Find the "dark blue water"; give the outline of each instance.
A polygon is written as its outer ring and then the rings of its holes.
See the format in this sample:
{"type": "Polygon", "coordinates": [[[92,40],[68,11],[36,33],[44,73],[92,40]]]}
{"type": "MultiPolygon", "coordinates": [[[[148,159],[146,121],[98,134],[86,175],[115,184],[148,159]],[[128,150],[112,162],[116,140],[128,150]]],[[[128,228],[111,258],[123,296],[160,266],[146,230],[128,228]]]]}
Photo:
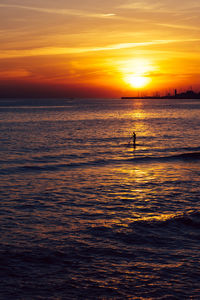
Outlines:
{"type": "Polygon", "coordinates": [[[0,284],[0,299],[200,299],[200,155],[200,100],[121,100],[117,99],[81,100],[45,100],[35,101],[14,100],[9,102],[9,106],[0,106],[0,284]],[[137,135],[136,148],[132,146],[130,137],[134,130],[137,135]]]}

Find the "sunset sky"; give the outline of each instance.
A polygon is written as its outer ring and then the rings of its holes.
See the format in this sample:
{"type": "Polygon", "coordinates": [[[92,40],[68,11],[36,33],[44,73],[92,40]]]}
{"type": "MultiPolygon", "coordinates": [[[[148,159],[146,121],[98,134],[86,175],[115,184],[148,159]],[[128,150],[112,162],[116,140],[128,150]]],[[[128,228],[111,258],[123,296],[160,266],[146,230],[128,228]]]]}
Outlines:
{"type": "Polygon", "coordinates": [[[200,89],[200,2],[192,0],[161,0],[157,1],[147,0],[142,1],[124,0],[70,0],[1,0],[0,5],[0,97],[24,96],[43,97],[65,97],[120,97],[126,95],[134,95],[139,92],[151,94],[158,91],[162,93],[172,92],[175,87],[179,92],[192,87],[195,91],[200,89]]]}

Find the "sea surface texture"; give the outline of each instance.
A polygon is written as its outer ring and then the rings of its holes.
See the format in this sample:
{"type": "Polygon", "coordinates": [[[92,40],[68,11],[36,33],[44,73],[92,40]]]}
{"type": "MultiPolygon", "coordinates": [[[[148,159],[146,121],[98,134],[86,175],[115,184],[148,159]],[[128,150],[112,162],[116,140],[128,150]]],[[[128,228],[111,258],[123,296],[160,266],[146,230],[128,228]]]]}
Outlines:
{"type": "Polygon", "coordinates": [[[1,100],[0,117],[0,299],[30,300],[41,299],[200,299],[200,100],[150,99],[143,100],[119,99],[105,99],[27,100],[10,100],[1,100]],[[134,130],[137,136],[136,145],[133,148],[131,137],[134,130]]]}

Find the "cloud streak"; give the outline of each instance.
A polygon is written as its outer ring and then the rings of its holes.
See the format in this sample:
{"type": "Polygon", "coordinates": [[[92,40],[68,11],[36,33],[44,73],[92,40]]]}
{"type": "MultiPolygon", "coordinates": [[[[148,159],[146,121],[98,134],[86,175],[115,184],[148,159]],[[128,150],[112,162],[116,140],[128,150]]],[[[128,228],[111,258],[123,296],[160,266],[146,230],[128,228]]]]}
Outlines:
{"type": "Polygon", "coordinates": [[[21,50],[5,50],[1,51],[0,58],[0,59],[11,58],[23,57],[38,56],[64,55],[71,54],[82,54],[90,52],[111,51],[141,47],[153,46],[160,45],[177,43],[194,42],[199,42],[200,40],[200,39],[177,39],[173,40],[156,40],[147,42],[131,43],[124,43],[114,44],[106,46],[100,47],[88,47],[78,48],[68,47],[70,48],[64,47],[48,47],[31,49],[21,50]]]}
{"type": "MultiPolygon", "coordinates": [[[[164,9],[163,5],[159,2],[149,3],[146,1],[135,1],[131,3],[125,3],[119,6],[119,8],[124,9],[132,9],[150,11],[163,11],[164,9]]],[[[166,13],[166,10],[165,11],[166,13]]]]}
{"type": "Polygon", "coordinates": [[[195,28],[195,26],[183,25],[174,24],[168,23],[170,24],[164,23],[156,23],[156,24],[161,26],[166,27],[177,29],[180,29],[193,30],[199,31],[200,29],[200,28],[196,26],[195,28]]]}
{"type": "Polygon", "coordinates": [[[60,9],[52,8],[54,9],[49,8],[45,8],[29,6],[20,5],[10,4],[0,4],[0,7],[5,8],[14,8],[33,11],[43,13],[53,14],[74,16],[81,17],[100,18],[104,18],[113,17],[116,15],[112,13],[108,13],[102,14],[98,13],[88,12],[80,10],[68,9],[60,9]]]}

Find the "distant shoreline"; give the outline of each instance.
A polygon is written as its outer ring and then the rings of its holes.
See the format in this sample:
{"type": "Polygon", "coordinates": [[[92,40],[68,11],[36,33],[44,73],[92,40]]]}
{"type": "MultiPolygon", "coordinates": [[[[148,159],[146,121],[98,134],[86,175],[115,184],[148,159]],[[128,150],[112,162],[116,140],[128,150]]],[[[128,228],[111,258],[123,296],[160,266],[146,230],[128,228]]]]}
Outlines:
{"type": "Polygon", "coordinates": [[[167,96],[159,96],[153,97],[153,96],[135,97],[129,97],[123,96],[125,97],[121,97],[121,99],[200,99],[200,95],[199,97],[181,97],[169,96],[171,97],[167,96]]]}
{"type": "Polygon", "coordinates": [[[125,97],[121,97],[121,99],[200,99],[200,95],[199,97],[179,97],[169,96],[171,97],[167,96],[161,96],[157,97],[159,96],[153,97],[153,96],[135,97],[129,97],[123,96],[125,97]]]}
{"type": "Polygon", "coordinates": [[[158,95],[154,96],[137,96],[139,97],[131,96],[124,96],[120,98],[122,99],[200,99],[200,92],[198,93],[194,92],[193,90],[189,90],[185,92],[181,93],[177,93],[176,90],[175,91],[174,95],[166,94],[168,95],[162,96],[158,95]]]}

